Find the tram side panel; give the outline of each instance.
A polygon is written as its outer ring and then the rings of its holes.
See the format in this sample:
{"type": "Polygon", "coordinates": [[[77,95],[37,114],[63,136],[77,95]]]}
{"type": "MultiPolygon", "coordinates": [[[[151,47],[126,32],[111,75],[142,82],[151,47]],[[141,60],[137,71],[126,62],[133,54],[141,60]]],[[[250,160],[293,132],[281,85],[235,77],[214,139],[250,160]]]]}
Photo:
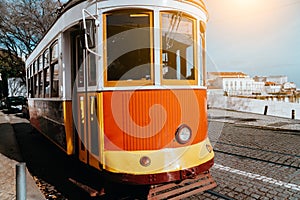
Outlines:
{"type": "Polygon", "coordinates": [[[55,144],[69,155],[74,153],[74,140],[72,122],[72,106],[71,101],[53,100],[45,100],[30,98],[28,102],[30,114],[30,121],[31,125],[53,142],[55,144]]]}

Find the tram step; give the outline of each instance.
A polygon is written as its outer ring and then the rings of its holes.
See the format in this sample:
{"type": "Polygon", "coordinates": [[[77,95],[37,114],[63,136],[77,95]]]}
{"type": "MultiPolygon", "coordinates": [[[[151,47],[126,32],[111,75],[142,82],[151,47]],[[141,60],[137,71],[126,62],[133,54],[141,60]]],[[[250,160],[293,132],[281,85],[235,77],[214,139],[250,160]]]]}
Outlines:
{"type": "Polygon", "coordinates": [[[177,184],[176,183],[172,183],[155,185],[151,186],[151,188],[148,195],[148,200],[159,200],[164,199],[173,200],[177,200],[188,197],[193,195],[213,188],[217,186],[216,182],[214,180],[210,174],[209,171],[199,174],[199,175],[192,179],[187,179],[177,184]]]}
{"type": "Polygon", "coordinates": [[[94,189],[89,186],[79,182],[80,181],[77,181],[71,178],[69,178],[69,181],[76,185],[76,186],[80,188],[86,192],[92,197],[94,197],[101,196],[105,194],[104,191],[104,189],[103,189],[100,191],[98,191],[94,189]]]}

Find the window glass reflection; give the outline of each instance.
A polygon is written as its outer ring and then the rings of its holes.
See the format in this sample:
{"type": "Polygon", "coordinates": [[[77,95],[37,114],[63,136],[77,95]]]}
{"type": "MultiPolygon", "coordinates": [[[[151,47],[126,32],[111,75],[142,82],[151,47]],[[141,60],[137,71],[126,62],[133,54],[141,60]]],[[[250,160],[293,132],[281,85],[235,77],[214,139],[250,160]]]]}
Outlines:
{"type": "Polygon", "coordinates": [[[179,12],[175,13],[162,13],[162,27],[161,31],[162,39],[162,62],[163,66],[162,69],[163,79],[186,80],[195,80],[195,57],[194,59],[195,51],[195,42],[196,38],[194,34],[194,20],[190,18],[184,16],[179,12]]]}
{"type": "Polygon", "coordinates": [[[151,80],[151,65],[152,61],[151,38],[152,31],[151,30],[151,15],[149,12],[133,10],[126,11],[122,11],[111,13],[106,15],[106,25],[107,47],[107,81],[130,80],[151,80]]]}

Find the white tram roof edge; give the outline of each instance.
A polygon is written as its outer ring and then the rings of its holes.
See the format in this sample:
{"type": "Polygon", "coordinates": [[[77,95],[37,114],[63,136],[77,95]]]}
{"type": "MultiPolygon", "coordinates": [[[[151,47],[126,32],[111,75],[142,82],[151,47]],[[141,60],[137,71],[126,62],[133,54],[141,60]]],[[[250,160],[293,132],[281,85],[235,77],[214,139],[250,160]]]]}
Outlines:
{"type": "Polygon", "coordinates": [[[143,6],[145,7],[150,6],[154,7],[155,6],[159,7],[160,6],[175,9],[182,8],[182,5],[186,5],[188,11],[188,8],[194,8],[201,9],[203,14],[205,15],[205,21],[208,21],[208,16],[207,11],[204,4],[202,0],[160,0],[156,1],[142,0],[133,0],[129,1],[119,0],[71,0],[65,4],[62,10],[61,14],[49,29],[42,38],[36,47],[26,60],[26,69],[33,62],[40,53],[50,46],[50,44],[59,38],[61,33],[62,33],[82,19],[82,9],[87,9],[91,14],[96,15],[98,11],[97,10],[97,2],[102,6],[107,7],[105,8],[112,7],[123,7],[121,6],[128,7],[143,6]],[[177,5],[181,5],[180,7],[177,5]]]}

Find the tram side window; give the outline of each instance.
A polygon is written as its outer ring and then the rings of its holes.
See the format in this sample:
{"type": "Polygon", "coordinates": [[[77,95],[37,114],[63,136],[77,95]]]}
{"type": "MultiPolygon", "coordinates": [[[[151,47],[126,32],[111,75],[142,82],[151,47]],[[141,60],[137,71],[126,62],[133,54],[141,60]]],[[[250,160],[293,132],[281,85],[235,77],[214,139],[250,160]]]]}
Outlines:
{"type": "Polygon", "coordinates": [[[44,65],[45,67],[49,65],[49,49],[46,49],[43,54],[44,65]]]}
{"type": "Polygon", "coordinates": [[[43,87],[44,89],[43,84],[43,71],[41,71],[40,73],[39,71],[38,77],[39,81],[38,79],[39,83],[39,97],[42,98],[44,94],[43,91],[43,87]]]}
{"type": "Polygon", "coordinates": [[[39,56],[38,63],[38,68],[39,70],[43,69],[43,60],[42,56],[39,56]]]}
{"type": "Polygon", "coordinates": [[[47,48],[43,53],[43,67],[44,65],[42,77],[43,81],[43,89],[44,97],[49,98],[50,96],[50,90],[49,86],[50,88],[49,82],[50,78],[49,63],[50,65],[49,59],[50,61],[49,56],[49,48],[47,48]]]}
{"type": "Polygon", "coordinates": [[[35,60],[33,63],[33,74],[32,75],[36,73],[37,71],[37,64],[35,60]]]}
{"type": "Polygon", "coordinates": [[[150,80],[152,79],[151,75],[153,59],[152,37],[152,13],[148,11],[144,11],[131,9],[132,10],[115,11],[106,15],[106,23],[107,49],[106,53],[107,75],[106,81],[117,81],[121,80],[126,81],[142,80],[151,83],[150,80]]]}
{"type": "Polygon", "coordinates": [[[47,68],[45,68],[44,71],[45,87],[45,97],[48,98],[50,97],[50,72],[49,67],[47,68]]]}
{"type": "Polygon", "coordinates": [[[53,97],[59,97],[59,73],[58,56],[58,43],[56,42],[51,46],[50,51],[51,55],[50,68],[50,96],[53,97]]]}
{"type": "Polygon", "coordinates": [[[177,13],[162,13],[161,16],[162,17],[161,21],[162,49],[162,72],[164,80],[196,80],[196,72],[195,51],[196,43],[195,24],[195,20],[189,17],[185,16],[181,13],[177,13]]]}
{"type": "Polygon", "coordinates": [[[56,41],[51,47],[51,64],[54,60],[55,62],[58,58],[58,44],[56,41]]]}
{"type": "Polygon", "coordinates": [[[34,76],[34,97],[37,98],[38,96],[38,87],[39,83],[38,80],[38,76],[36,73],[34,76]]]}
{"type": "Polygon", "coordinates": [[[91,86],[95,86],[96,84],[96,58],[95,54],[89,53],[88,56],[88,71],[89,75],[88,80],[88,85],[91,86]]]}
{"type": "Polygon", "coordinates": [[[30,86],[29,97],[32,98],[34,97],[34,85],[33,70],[33,65],[30,65],[30,86]]]}
{"type": "Polygon", "coordinates": [[[51,66],[51,86],[52,84],[51,92],[51,96],[54,97],[58,97],[59,95],[59,66],[57,62],[56,64],[51,66]]]}
{"type": "Polygon", "coordinates": [[[76,55],[77,77],[77,81],[78,87],[84,87],[84,76],[83,61],[84,63],[83,54],[83,50],[81,38],[80,36],[76,36],[76,55]]]}
{"type": "Polygon", "coordinates": [[[27,96],[30,97],[31,97],[31,89],[30,76],[31,78],[30,72],[31,64],[27,69],[27,77],[26,75],[27,79],[27,89],[28,87],[27,92],[27,96]]]}
{"type": "Polygon", "coordinates": [[[38,76],[38,95],[41,99],[42,98],[44,94],[43,91],[43,70],[44,66],[43,63],[43,58],[41,54],[38,59],[38,71],[39,69],[38,76]]]}

